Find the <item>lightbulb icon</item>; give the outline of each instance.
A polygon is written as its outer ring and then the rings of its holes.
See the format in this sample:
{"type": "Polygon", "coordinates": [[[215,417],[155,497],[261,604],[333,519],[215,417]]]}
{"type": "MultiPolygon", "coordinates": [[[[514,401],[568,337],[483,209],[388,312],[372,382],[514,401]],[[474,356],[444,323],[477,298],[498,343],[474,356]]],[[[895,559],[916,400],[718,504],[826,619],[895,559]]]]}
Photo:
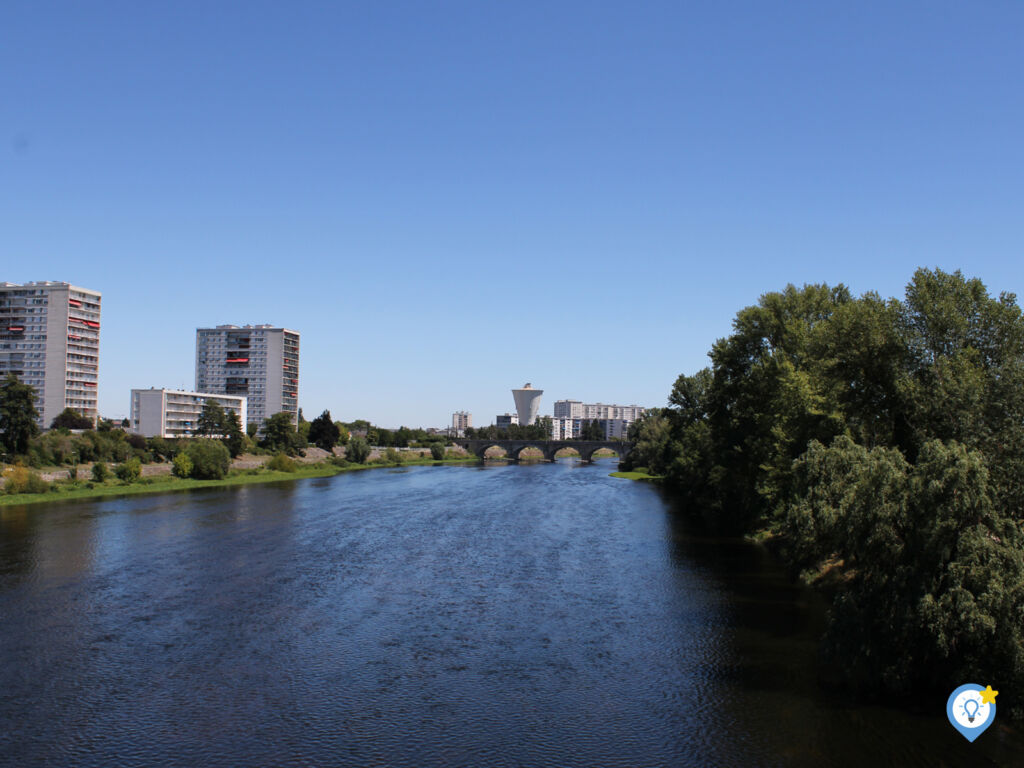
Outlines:
{"type": "Polygon", "coordinates": [[[978,701],[974,699],[969,699],[964,703],[964,708],[970,723],[973,723],[977,714],[979,707],[978,701]]]}

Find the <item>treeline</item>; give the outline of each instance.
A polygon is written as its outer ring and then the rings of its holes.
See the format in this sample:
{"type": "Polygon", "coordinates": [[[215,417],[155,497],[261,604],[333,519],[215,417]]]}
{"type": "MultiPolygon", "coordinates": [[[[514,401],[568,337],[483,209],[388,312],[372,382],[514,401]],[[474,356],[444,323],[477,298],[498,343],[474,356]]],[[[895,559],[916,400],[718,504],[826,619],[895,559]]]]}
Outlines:
{"type": "Polygon", "coordinates": [[[792,568],[833,595],[823,650],[849,684],[861,691],[904,695],[928,690],[946,692],[966,680],[1001,681],[1019,716],[1024,682],[1024,322],[1013,293],[991,297],[981,281],[937,270],[917,270],[900,301],[870,293],[855,299],[845,286],[811,285],[768,294],[736,315],[732,334],[712,346],[709,368],[675,381],[667,408],[647,414],[630,433],[636,444],[629,463],[665,477],[687,507],[723,529],[767,536],[792,568]]]}
{"type": "Polygon", "coordinates": [[[362,436],[371,446],[404,448],[409,447],[421,447],[428,448],[435,443],[445,444],[449,440],[444,434],[430,433],[420,428],[410,428],[403,426],[395,430],[390,430],[382,427],[376,426],[365,420],[357,420],[349,423],[342,423],[349,433],[362,436]]]}

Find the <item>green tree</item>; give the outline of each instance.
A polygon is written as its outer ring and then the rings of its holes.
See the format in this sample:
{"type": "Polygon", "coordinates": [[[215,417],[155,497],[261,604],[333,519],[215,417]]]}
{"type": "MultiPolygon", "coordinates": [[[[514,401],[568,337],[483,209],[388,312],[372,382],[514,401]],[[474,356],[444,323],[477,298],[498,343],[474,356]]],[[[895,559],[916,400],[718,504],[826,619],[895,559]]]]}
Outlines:
{"type": "Polygon", "coordinates": [[[329,410],[325,410],[310,423],[309,434],[309,441],[326,451],[331,451],[338,444],[340,435],[340,430],[336,423],[332,420],[329,410]]]}
{"type": "Polygon", "coordinates": [[[338,421],[334,423],[338,430],[338,444],[345,446],[350,438],[350,432],[343,422],[338,421]]]}
{"type": "Polygon", "coordinates": [[[103,483],[109,476],[109,470],[106,464],[102,461],[97,461],[92,466],[91,473],[91,477],[94,482],[103,483]]]}
{"type": "Polygon", "coordinates": [[[193,462],[187,453],[183,451],[174,456],[172,463],[172,473],[179,478],[187,478],[192,475],[193,467],[193,462]]]}
{"type": "Polygon", "coordinates": [[[55,429],[79,430],[92,429],[93,423],[91,419],[82,415],[72,408],[66,408],[53,419],[50,428],[55,429]]]}
{"type": "Polygon", "coordinates": [[[430,444],[430,450],[431,456],[435,461],[439,461],[445,459],[445,448],[440,442],[435,442],[430,444]]]}
{"type": "Polygon", "coordinates": [[[226,414],[224,410],[219,404],[212,400],[207,400],[204,405],[198,420],[195,435],[210,437],[220,437],[226,434],[227,429],[226,414]]]}
{"type": "Polygon", "coordinates": [[[275,452],[282,451],[289,455],[297,455],[306,445],[305,441],[298,433],[290,413],[286,412],[280,412],[270,417],[264,422],[262,447],[275,452]]]}
{"type": "Polygon", "coordinates": [[[115,467],[114,472],[115,476],[120,480],[126,483],[133,482],[141,477],[141,463],[139,459],[134,457],[128,459],[115,467]]]}
{"type": "Polygon", "coordinates": [[[231,457],[234,458],[240,455],[244,450],[246,442],[246,437],[242,430],[240,418],[236,412],[232,411],[230,412],[225,412],[222,425],[223,431],[223,442],[228,449],[231,457]]]}
{"type": "Polygon", "coordinates": [[[192,469],[190,476],[200,479],[221,479],[225,477],[230,467],[231,458],[228,449],[219,440],[198,438],[200,439],[190,440],[183,452],[192,461],[192,469]]]}
{"type": "Polygon", "coordinates": [[[13,374],[9,374],[6,380],[0,387],[0,442],[6,452],[17,455],[25,454],[29,446],[29,442],[38,432],[37,420],[38,414],[34,405],[36,391],[31,386],[21,383],[13,374]]]}
{"type": "Polygon", "coordinates": [[[351,437],[346,448],[346,459],[354,463],[360,464],[364,464],[370,456],[371,448],[369,444],[364,438],[358,437],[351,437]]]}

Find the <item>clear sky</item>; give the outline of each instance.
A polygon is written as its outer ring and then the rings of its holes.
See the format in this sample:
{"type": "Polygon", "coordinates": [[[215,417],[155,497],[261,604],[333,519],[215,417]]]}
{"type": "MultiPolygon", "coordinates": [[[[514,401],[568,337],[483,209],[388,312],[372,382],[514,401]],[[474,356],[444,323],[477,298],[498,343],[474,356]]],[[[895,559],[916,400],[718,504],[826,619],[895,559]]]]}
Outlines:
{"type": "Polygon", "coordinates": [[[444,426],[453,410],[468,409],[479,426],[514,407],[509,390],[528,381],[545,391],[542,414],[559,398],[662,406],[677,374],[699,370],[714,339],[727,334],[736,311],[790,282],[844,282],[855,291],[899,295],[916,266],[935,266],[981,277],[992,291],[1021,291],[1024,261],[1024,3],[1014,0],[839,2],[557,2],[299,2],[6,0],[0,8],[0,281],[64,280],[103,291],[100,408],[105,415],[125,415],[131,387],[193,386],[196,326],[273,322],[302,332],[300,402],[308,419],[328,407],[336,419],[367,418],[386,426],[444,426]]]}

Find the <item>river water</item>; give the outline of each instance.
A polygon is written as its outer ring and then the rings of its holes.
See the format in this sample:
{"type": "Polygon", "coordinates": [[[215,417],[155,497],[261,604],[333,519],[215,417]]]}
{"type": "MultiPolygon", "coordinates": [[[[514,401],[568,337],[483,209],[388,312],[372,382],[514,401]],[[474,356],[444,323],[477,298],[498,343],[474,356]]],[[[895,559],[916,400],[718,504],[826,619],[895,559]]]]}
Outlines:
{"type": "Polygon", "coordinates": [[[813,595],[788,581],[757,546],[700,535],[688,527],[655,487],[609,477],[613,462],[429,467],[361,472],[299,482],[0,510],[0,765],[144,766],[849,766],[1024,765],[1021,737],[998,722],[972,746],[947,724],[943,701],[922,703],[917,713],[883,706],[856,706],[816,685],[815,648],[823,611],[813,595]]]}

